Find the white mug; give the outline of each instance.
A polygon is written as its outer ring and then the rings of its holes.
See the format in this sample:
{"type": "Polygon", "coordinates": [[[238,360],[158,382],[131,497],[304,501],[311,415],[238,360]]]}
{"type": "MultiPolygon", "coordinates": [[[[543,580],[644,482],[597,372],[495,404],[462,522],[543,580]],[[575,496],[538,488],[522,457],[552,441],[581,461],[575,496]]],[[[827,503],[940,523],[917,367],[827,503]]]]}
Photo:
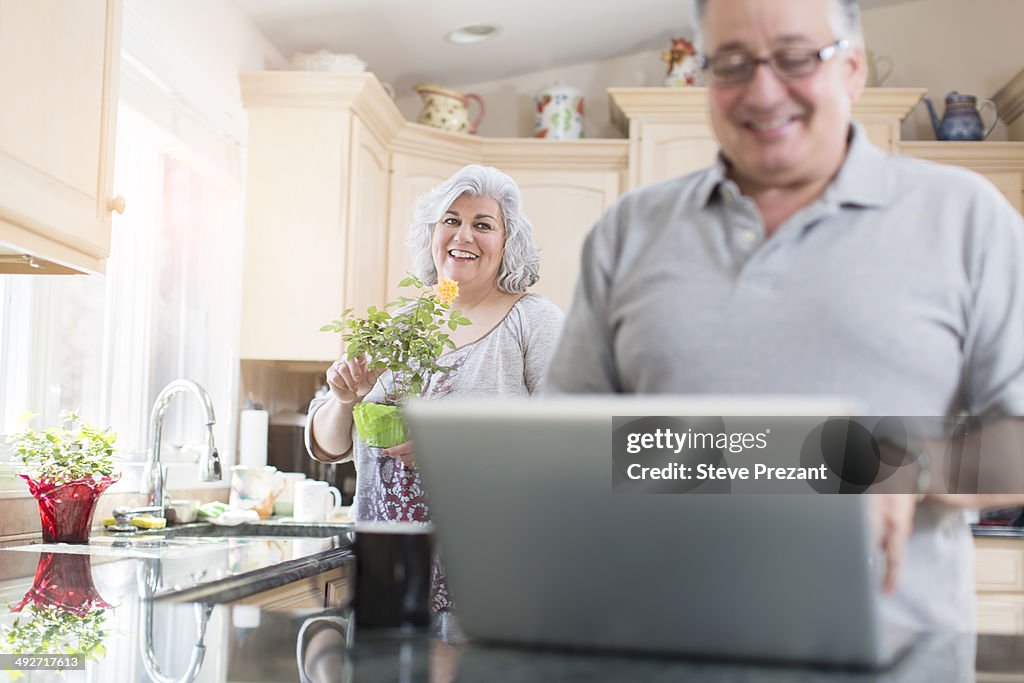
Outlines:
{"type": "Polygon", "coordinates": [[[323,522],[328,520],[341,505],[342,499],[340,492],[336,487],[330,486],[326,482],[314,480],[295,481],[293,520],[301,522],[323,522]]]}

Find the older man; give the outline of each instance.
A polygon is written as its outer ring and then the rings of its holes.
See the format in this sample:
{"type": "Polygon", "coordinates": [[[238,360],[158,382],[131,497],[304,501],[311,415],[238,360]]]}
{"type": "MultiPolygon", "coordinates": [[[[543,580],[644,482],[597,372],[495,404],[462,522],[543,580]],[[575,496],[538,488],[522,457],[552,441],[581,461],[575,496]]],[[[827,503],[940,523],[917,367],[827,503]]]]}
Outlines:
{"type": "MultiPolygon", "coordinates": [[[[721,146],[718,162],[712,168],[626,193],[603,217],[586,241],[579,285],[548,380],[551,391],[586,392],[846,395],[857,399],[872,415],[1024,415],[1024,226],[1021,218],[990,184],[968,172],[884,154],[870,144],[851,116],[851,105],[865,86],[866,66],[857,0],[702,0],[695,4],[707,77],[711,123],[721,146]]],[[[1009,503],[1017,497],[931,498],[918,505],[912,496],[876,496],[888,561],[887,588],[894,589],[892,619],[915,627],[969,629],[973,626],[973,573],[970,535],[961,508],[1009,503]]]]}

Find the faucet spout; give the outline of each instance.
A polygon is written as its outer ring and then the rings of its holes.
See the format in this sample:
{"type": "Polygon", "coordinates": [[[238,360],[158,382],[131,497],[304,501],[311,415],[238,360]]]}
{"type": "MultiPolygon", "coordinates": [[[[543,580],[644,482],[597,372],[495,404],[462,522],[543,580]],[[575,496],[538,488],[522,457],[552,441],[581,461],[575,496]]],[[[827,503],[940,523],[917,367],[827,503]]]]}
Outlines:
{"type": "Polygon", "coordinates": [[[194,381],[186,379],[176,379],[164,387],[155,399],[150,418],[151,448],[149,455],[150,471],[150,491],[148,505],[153,506],[164,506],[164,477],[160,461],[160,453],[162,441],[162,424],[166,410],[171,400],[176,394],[184,392],[193,394],[201,404],[207,429],[207,448],[200,460],[200,477],[202,481],[216,481],[221,479],[221,469],[219,456],[215,445],[213,427],[216,421],[212,402],[209,395],[204,388],[194,381]]]}

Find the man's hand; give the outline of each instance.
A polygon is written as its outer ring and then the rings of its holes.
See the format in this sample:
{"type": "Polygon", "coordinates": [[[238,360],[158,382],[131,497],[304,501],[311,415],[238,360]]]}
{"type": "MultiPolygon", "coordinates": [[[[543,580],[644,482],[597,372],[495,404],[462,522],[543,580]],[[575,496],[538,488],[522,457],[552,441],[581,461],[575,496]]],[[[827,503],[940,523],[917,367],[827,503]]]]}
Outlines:
{"type": "Polygon", "coordinates": [[[885,554],[885,573],[883,581],[883,592],[890,593],[895,589],[904,560],[906,544],[913,527],[913,519],[916,506],[916,496],[909,494],[871,494],[869,505],[872,527],[877,545],[885,554]]]}

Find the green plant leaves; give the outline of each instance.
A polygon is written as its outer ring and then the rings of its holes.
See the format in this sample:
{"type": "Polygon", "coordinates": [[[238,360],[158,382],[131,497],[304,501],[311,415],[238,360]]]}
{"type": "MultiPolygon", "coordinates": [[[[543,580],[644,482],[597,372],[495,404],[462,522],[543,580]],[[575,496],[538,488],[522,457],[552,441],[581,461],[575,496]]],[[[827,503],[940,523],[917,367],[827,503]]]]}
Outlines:
{"type": "Polygon", "coordinates": [[[412,287],[422,290],[417,298],[403,296],[386,304],[382,309],[372,306],[368,308],[364,317],[351,317],[351,309],[346,309],[340,318],[321,327],[320,331],[340,333],[346,346],[346,356],[351,359],[368,356],[370,368],[391,370],[395,385],[387,397],[390,402],[400,403],[411,396],[421,393],[431,373],[443,368],[436,361],[447,348],[455,349],[456,345],[442,328],[454,331],[458,326],[471,324],[469,319],[440,300],[432,288],[427,288],[419,278],[411,275],[401,280],[398,287],[412,287]]]}
{"type": "Polygon", "coordinates": [[[23,416],[24,427],[7,438],[6,443],[10,444],[15,457],[34,470],[36,479],[49,481],[59,484],[94,475],[112,476],[114,472],[114,444],[117,436],[107,428],[102,430],[84,421],[75,412],[65,411],[61,413],[61,427],[52,427],[40,432],[27,425],[35,415],[23,416]]]}

